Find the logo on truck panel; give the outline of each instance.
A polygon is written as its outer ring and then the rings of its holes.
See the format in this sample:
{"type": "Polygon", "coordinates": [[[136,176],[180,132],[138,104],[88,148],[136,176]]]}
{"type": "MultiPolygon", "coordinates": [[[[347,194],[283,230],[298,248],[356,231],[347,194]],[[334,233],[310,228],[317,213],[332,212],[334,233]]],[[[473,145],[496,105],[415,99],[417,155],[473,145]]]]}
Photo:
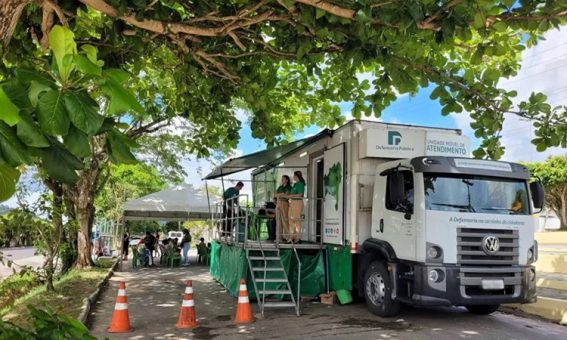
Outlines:
{"type": "Polygon", "coordinates": [[[397,131],[388,131],[388,145],[398,145],[400,144],[402,139],[402,135],[397,131]]]}
{"type": "Polygon", "coordinates": [[[481,245],[484,252],[488,255],[493,255],[499,251],[500,247],[499,241],[498,237],[497,237],[493,235],[488,235],[483,238],[481,245]]]}

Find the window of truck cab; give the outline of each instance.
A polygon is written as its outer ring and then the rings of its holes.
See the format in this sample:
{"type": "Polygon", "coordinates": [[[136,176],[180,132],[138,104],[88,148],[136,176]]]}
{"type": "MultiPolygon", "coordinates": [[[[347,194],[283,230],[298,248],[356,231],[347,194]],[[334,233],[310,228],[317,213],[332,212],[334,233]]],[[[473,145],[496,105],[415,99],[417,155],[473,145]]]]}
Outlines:
{"type": "Polygon", "coordinates": [[[483,176],[456,174],[438,174],[424,173],[425,203],[427,210],[468,212],[473,213],[518,215],[529,215],[530,211],[527,184],[524,180],[483,176]]]}

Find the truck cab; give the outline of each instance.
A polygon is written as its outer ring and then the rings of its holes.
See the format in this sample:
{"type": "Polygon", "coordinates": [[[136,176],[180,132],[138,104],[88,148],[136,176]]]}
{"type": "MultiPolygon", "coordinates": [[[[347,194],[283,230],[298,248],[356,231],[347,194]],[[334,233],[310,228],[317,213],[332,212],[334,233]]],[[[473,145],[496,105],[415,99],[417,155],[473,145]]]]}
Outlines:
{"type": "Polygon", "coordinates": [[[495,311],[501,303],[527,303],[535,301],[535,269],[532,264],[536,261],[537,247],[533,237],[536,220],[533,216],[534,209],[541,209],[543,202],[543,188],[540,182],[530,183],[530,175],[524,166],[512,163],[451,157],[429,156],[387,162],[377,166],[373,189],[371,227],[370,237],[362,245],[358,259],[357,279],[359,292],[365,299],[370,311],[381,316],[392,316],[398,313],[401,304],[428,306],[465,306],[471,313],[486,314],[495,311]]]}

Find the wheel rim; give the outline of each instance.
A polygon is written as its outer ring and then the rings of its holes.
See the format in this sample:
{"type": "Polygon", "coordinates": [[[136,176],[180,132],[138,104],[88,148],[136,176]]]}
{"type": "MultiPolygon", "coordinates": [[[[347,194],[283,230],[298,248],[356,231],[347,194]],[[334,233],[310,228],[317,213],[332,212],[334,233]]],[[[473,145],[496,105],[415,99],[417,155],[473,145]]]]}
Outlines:
{"type": "Polygon", "coordinates": [[[385,283],[383,277],[378,273],[372,273],[368,279],[366,285],[366,290],[367,296],[374,305],[382,305],[384,301],[385,297],[385,283]]]}

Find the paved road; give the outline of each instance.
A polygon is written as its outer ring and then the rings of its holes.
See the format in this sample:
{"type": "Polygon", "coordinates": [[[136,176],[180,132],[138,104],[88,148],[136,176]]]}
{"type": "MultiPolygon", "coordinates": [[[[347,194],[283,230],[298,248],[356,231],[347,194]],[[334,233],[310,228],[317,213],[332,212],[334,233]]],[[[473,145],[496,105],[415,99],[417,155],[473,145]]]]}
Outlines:
{"type": "MultiPolygon", "coordinates": [[[[3,254],[5,262],[9,260],[15,263],[14,267],[17,271],[20,266],[24,266],[41,267],[43,263],[43,256],[38,256],[34,255],[35,251],[34,247],[24,247],[20,248],[0,248],[0,250],[3,254]]],[[[4,265],[0,264],[0,280],[2,280],[13,273],[12,268],[9,268],[4,265]]]]}
{"type": "MultiPolygon", "coordinates": [[[[460,308],[405,309],[398,318],[388,319],[377,317],[367,312],[365,306],[361,303],[342,306],[329,306],[316,303],[303,303],[301,317],[296,317],[292,310],[266,311],[266,317],[250,325],[236,326],[231,323],[236,301],[217,283],[210,276],[206,267],[193,266],[176,269],[153,268],[131,271],[117,272],[112,279],[110,287],[103,292],[90,316],[90,326],[95,335],[101,338],[120,339],[313,339],[433,339],[437,340],[466,338],[475,339],[563,339],[567,339],[567,328],[543,321],[529,319],[509,314],[498,313],[488,316],[475,316],[460,308]],[[134,328],[134,332],[122,334],[110,334],[105,331],[110,322],[117,291],[117,281],[126,280],[131,324],[134,328]],[[179,331],[174,326],[177,320],[184,287],[184,280],[192,277],[194,284],[196,312],[200,327],[193,331],[179,331]]],[[[257,305],[253,303],[253,308],[257,313],[257,305]]]]}

